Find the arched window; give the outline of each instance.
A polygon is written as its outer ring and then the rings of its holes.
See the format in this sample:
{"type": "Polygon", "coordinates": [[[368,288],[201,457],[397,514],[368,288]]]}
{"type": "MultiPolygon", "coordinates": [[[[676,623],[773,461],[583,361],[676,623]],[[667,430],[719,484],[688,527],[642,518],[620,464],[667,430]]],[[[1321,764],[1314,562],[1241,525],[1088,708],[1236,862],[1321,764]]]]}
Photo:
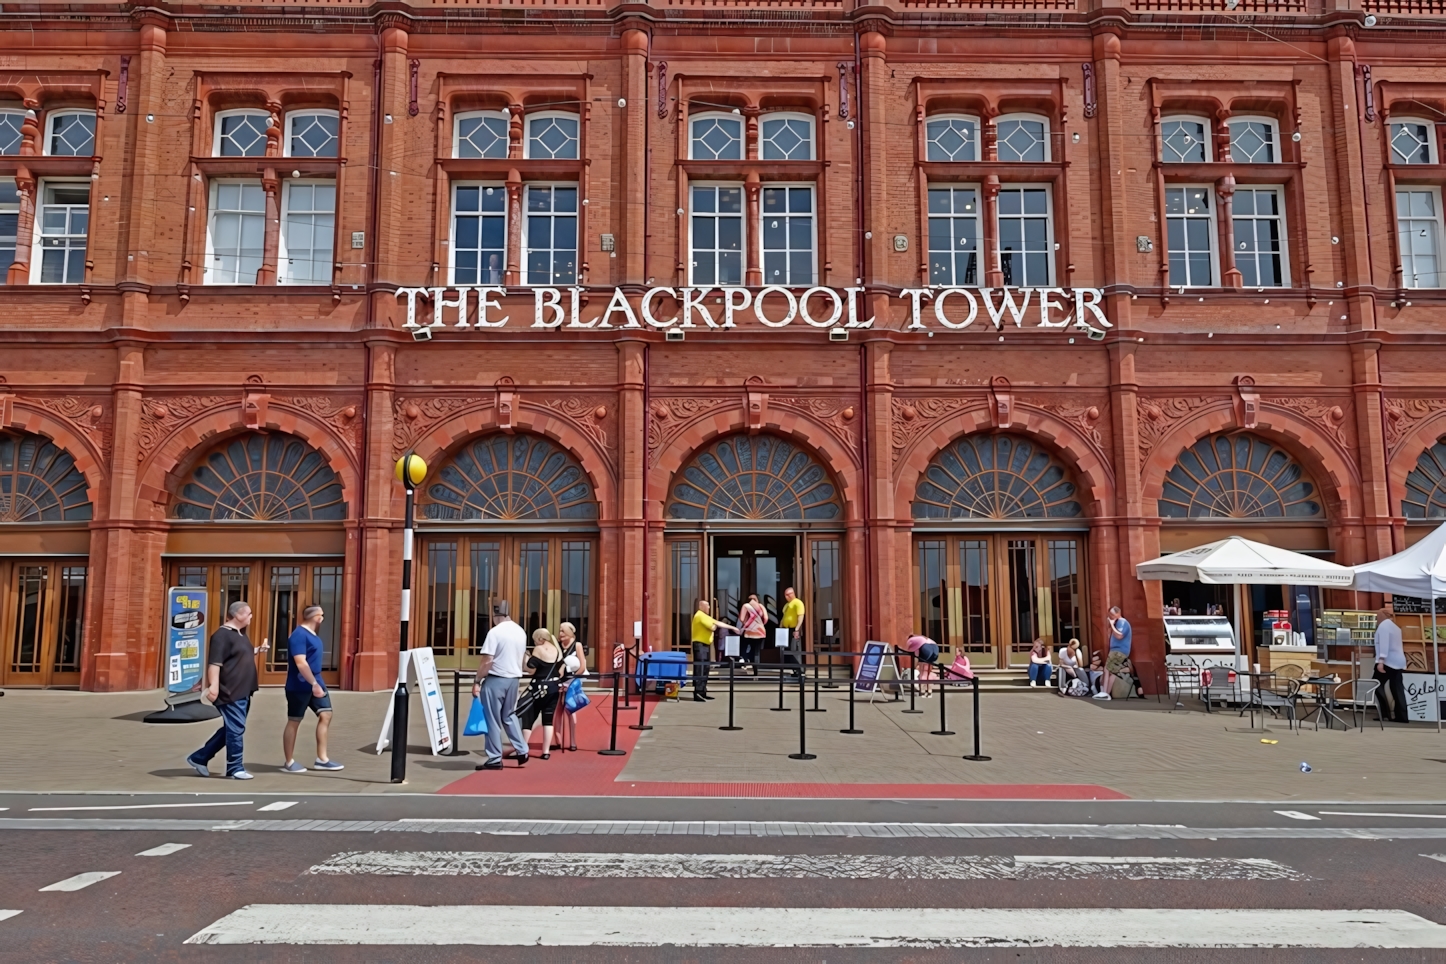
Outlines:
{"type": "Polygon", "coordinates": [[[16,109],[5,109],[0,111],[0,155],[19,155],[22,140],[21,127],[25,114],[24,110],[16,109]]]}
{"type": "Polygon", "coordinates": [[[1419,456],[1415,468],[1406,476],[1406,490],[1401,504],[1402,515],[1409,519],[1446,519],[1446,437],[1439,440],[1419,456]]]}
{"type": "Polygon", "coordinates": [[[95,140],[96,114],[94,110],[58,110],[48,112],[44,154],[55,156],[79,156],[88,157],[95,154],[95,140]]]}
{"type": "Polygon", "coordinates": [[[1176,464],[1166,475],[1157,510],[1161,519],[1204,518],[1318,518],[1322,509],[1315,497],[1316,487],[1299,463],[1287,452],[1263,438],[1247,434],[1218,434],[1200,440],[1182,453],[1176,464]]]}
{"type": "Polygon", "coordinates": [[[1277,163],[1281,161],[1277,122],[1272,117],[1231,117],[1228,122],[1231,156],[1236,163],[1277,163]]]}
{"type": "Polygon", "coordinates": [[[695,115],[690,118],[690,159],[713,161],[719,160],[730,161],[743,159],[743,121],[741,115],[736,114],[711,112],[695,115]]]}
{"type": "Polygon", "coordinates": [[[1029,114],[1003,115],[995,121],[997,159],[1002,162],[1044,163],[1050,161],[1048,120],[1042,116],[1029,114]]]}
{"type": "Polygon", "coordinates": [[[1435,123],[1418,118],[1400,118],[1391,120],[1390,129],[1391,161],[1396,164],[1433,164],[1437,155],[1435,140],[1435,123]]]}
{"type": "Polygon", "coordinates": [[[916,489],[912,516],[919,520],[968,519],[1074,518],[1083,514],[1080,504],[1075,498],[1076,488],[1068,468],[1028,438],[1005,434],[963,436],[942,450],[930,463],[916,489]]]}
{"type": "Polygon", "coordinates": [[[426,490],[429,503],[423,506],[424,518],[432,520],[596,520],[599,512],[591,481],[574,456],[545,438],[529,435],[506,435],[498,433],[468,444],[442,467],[426,490]]]}
{"type": "Polygon", "coordinates": [[[971,162],[979,160],[978,139],[978,119],[972,116],[944,114],[928,116],[925,124],[926,142],[926,160],[930,162],[971,162]]]}
{"type": "Polygon", "coordinates": [[[813,140],[813,118],[806,114],[794,113],[770,113],[763,116],[761,123],[761,156],[763,160],[808,161],[814,159],[813,140]]]}
{"type": "Polygon", "coordinates": [[[269,116],[265,111],[251,110],[232,110],[219,112],[215,119],[213,154],[219,157],[260,157],[266,155],[266,132],[270,124],[269,116]]]}
{"type": "Polygon", "coordinates": [[[695,455],[674,480],[665,517],[676,520],[833,520],[842,516],[842,506],[828,470],[811,454],[783,439],[768,435],[753,436],[737,435],[720,440],[695,455]]]}
{"type": "Polygon", "coordinates": [[[526,157],[532,159],[577,159],[579,155],[579,121],[577,113],[543,112],[527,116],[526,157]]]}
{"type": "Polygon", "coordinates": [[[1211,127],[1207,118],[1193,116],[1165,117],[1161,122],[1161,140],[1160,155],[1162,163],[1203,163],[1210,160],[1208,146],[1211,127]]]}
{"type": "Polygon", "coordinates": [[[285,146],[285,157],[337,157],[339,152],[339,114],[336,110],[308,109],[290,112],[286,115],[285,146]]]}
{"type": "Polygon", "coordinates": [[[0,523],[78,522],[91,520],[93,509],[86,482],[70,454],[45,437],[36,434],[0,432],[0,523]]]}
{"type": "Polygon", "coordinates": [[[296,437],[278,433],[253,433],[231,439],[215,449],[193,469],[181,488],[173,509],[173,518],[189,521],[225,521],[274,522],[318,520],[344,520],[347,514],[340,481],[321,453],[296,437]]]}
{"type": "Polygon", "coordinates": [[[475,111],[457,114],[454,119],[454,142],[453,157],[458,158],[477,158],[506,159],[509,151],[509,116],[503,111],[475,111]]]}

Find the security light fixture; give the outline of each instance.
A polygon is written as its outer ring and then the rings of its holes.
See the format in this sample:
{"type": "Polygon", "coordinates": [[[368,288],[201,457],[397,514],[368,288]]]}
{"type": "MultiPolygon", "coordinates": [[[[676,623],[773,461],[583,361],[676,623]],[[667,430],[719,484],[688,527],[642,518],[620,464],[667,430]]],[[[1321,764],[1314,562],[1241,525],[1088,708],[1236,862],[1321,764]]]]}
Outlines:
{"type": "Polygon", "coordinates": [[[847,342],[849,339],[849,331],[844,328],[835,327],[830,329],[828,333],[829,340],[835,342],[847,342]]]}
{"type": "Polygon", "coordinates": [[[426,342],[432,340],[433,335],[430,327],[420,327],[412,331],[412,338],[417,342],[426,342]]]}
{"type": "Polygon", "coordinates": [[[668,329],[665,334],[665,340],[669,342],[681,342],[685,340],[686,332],[682,329],[668,329]]]}

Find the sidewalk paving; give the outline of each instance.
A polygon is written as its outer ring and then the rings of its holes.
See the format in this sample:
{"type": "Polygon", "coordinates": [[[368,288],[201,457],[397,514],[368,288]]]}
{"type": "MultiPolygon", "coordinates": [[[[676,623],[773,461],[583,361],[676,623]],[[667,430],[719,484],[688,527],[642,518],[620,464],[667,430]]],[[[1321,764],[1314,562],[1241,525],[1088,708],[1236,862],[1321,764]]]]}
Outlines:
{"type": "MultiPolygon", "coordinates": [[[[921,715],[904,714],[908,702],[857,702],[856,720],[862,736],[838,733],[848,723],[845,691],[823,691],[820,704],[829,711],[804,715],[811,761],[789,759],[798,748],[797,690],[787,693],[788,713],[771,712],[773,691],[739,692],[736,713],[741,732],[721,732],[727,716],[726,688],[713,703],[649,702],[650,732],[632,731],[638,710],[623,710],[618,739],[628,756],[598,757],[608,738],[607,696],[597,694],[583,716],[579,751],[497,773],[476,773],[482,738],[462,738],[465,757],[430,757],[418,704],[414,701],[407,784],[389,783],[390,755],[372,752],[390,694],[336,692],[331,754],[348,768],[338,773],[282,774],[280,740],[285,714],[283,693],[270,687],[259,693],[249,721],[246,760],[255,781],[200,780],[183,761],[219,724],[149,725],[139,721],[162,704],[160,692],[111,694],[10,690],[0,702],[0,789],[50,792],[427,793],[554,795],[949,797],[1064,799],[1446,801],[1446,736],[1430,725],[1289,733],[1283,721],[1271,721],[1268,733],[1232,712],[1171,711],[1170,703],[1075,700],[1038,692],[982,694],[982,749],[991,762],[963,761],[972,748],[969,695],[961,691],[948,696],[948,725],[957,735],[938,737],[938,697],[918,700],[921,715]]],[[[314,750],[309,719],[298,740],[298,759],[309,766],[314,750]]],[[[212,760],[213,773],[224,770],[224,758],[212,760]]]]}

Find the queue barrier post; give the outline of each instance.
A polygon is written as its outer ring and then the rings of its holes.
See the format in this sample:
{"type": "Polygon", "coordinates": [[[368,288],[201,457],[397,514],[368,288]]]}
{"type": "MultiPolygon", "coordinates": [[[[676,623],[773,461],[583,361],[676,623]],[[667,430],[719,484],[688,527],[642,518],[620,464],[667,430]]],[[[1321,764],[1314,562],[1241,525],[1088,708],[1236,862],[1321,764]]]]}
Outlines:
{"type": "Polygon", "coordinates": [[[462,673],[459,669],[453,672],[452,742],[451,748],[443,755],[453,756],[467,755],[470,751],[460,749],[458,744],[461,734],[459,723],[460,689],[460,678],[462,673]]]}
{"type": "Polygon", "coordinates": [[[911,675],[909,683],[909,709],[900,711],[903,713],[912,714],[921,714],[923,711],[916,708],[915,703],[917,684],[917,653],[910,653],[911,675]]]}
{"type": "Polygon", "coordinates": [[[638,688],[639,702],[638,706],[639,714],[638,724],[629,725],[629,729],[641,731],[653,729],[652,725],[645,724],[645,710],[649,665],[648,661],[642,660],[640,653],[637,662],[637,668],[641,675],[641,684],[638,688]]]}
{"type": "Polygon", "coordinates": [[[819,706],[819,665],[820,661],[818,652],[816,650],[813,654],[814,659],[813,668],[813,706],[806,711],[808,712],[825,712],[828,710],[819,706]]]}
{"type": "Polygon", "coordinates": [[[977,675],[972,678],[973,702],[973,717],[974,751],[973,755],[965,755],[963,759],[974,761],[988,761],[993,758],[981,754],[979,687],[979,681],[977,675]]]}
{"type": "Polygon", "coordinates": [[[806,747],[806,684],[803,661],[807,659],[807,653],[800,651],[800,666],[798,676],[798,692],[800,703],[799,753],[789,754],[790,759],[801,760],[812,760],[818,757],[814,754],[808,753],[806,747]]]}
{"type": "Polygon", "coordinates": [[[778,706],[769,709],[775,712],[789,712],[792,708],[788,708],[783,705],[784,693],[784,670],[783,653],[780,649],[779,653],[778,674],[778,706]]]}
{"type": "Polygon", "coordinates": [[[611,706],[610,741],[608,749],[598,751],[599,755],[615,756],[620,755],[625,755],[626,751],[617,748],[618,703],[619,687],[619,673],[615,668],[612,674],[613,678],[611,706]]]}
{"type": "Polygon", "coordinates": [[[944,674],[940,673],[938,677],[940,719],[938,730],[932,731],[932,735],[946,736],[955,735],[955,731],[948,730],[946,722],[946,711],[945,707],[947,687],[944,674]]]}
{"type": "Polygon", "coordinates": [[[738,731],[744,728],[734,725],[735,691],[735,674],[736,660],[729,659],[728,688],[728,725],[718,727],[724,731],[738,731]]]}
{"type": "MultiPolygon", "coordinates": [[[[850,674],[848,689],[849,693],[849,715],[848,728],[840,730],[841,733],[853,735],[860,734],[864,731],[855,727],[855,695],[858,678],[856,668],[850,674]]],[[[853,654],[849,654],[851,664],[853,654]]]]}

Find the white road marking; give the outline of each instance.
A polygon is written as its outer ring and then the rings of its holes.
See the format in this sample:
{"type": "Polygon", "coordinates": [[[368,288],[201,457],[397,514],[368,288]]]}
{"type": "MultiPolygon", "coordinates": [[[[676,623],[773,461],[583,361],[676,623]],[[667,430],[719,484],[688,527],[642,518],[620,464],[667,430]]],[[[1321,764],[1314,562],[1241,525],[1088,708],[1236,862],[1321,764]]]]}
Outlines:
{"type": "Polygon", "coordinates": [[[1391,812],[1356,812],[1318,811],[1323,815],[1337,815],[1371,817],[1383,817],[1412,818],[1446,820],[1446,814],[1411,813],[1391,812]]]}
{"type": "Polygon", "coordinates": [[[1151,947],[1446,948],[1446,926],[1400,910],[1127,909],[828,908],[488,906],[486,926],[479,926],[474,906],[254,904],[242,908],[189,937],[187,944],[396,945],[699,947],[998,947],[1002,946],[1151,947]]]}
{"type": "Polygon", "coordinates": [[[269,812],[282,811],[298,805],[299,801],[276,801],[263,806],[259,808],[258,812],[269,812]]]}
{"type": "Polygon", "coordinates": [[[1274,813],[1291,819],[1305,821],[1319,821],[1320,817],[1294,810],[1278,810],[1274,813]]]}
{"type": "Polygon", "coordinates": [[[101,881],[117,876],[122,872],[87,872],[78,874],[45,887],[40,888],[40,892],[72,892],[81,890],[101,881]]]}
{"type": "Polygon", "coordinates": [[[251,805],[255,801],[240,801],[175,803],[136,805],[61,807],[29,808],[29,812],[95,811],[111,811],[153,809],[251,805]]]}
{"type": "Polygon", "coordinates": [[[1421,854],[1420,856],[1440,862],[1446,863],[1446,854],[1421,854]]]}
{"type": "Polygon", "coordinates": [[[338,854],[308,872],[317,875],[457,876],[695,879],[898,879],[960,880],[1064,880],[1105,878],[1139,880],[1310,880],[1307,876],[1277,862],[1259,858],[1000,856],[793,855],[714,854],[558,853],[469,851],[465,852],[354,852],[338,854]]]}
{"type": "Polygon", "coordinates": [[[148,857],[155,856],[165,856],[170,855],[191,847],[191,844],[181,843],[165,843],[136,854],[136,856],[148,857]]]}
{"type": "Polygon", "coordinates": [[[22,913],[22,910],[10,909],[0,909],[0,921],[2,921],[16,916],[22,913]]]}

